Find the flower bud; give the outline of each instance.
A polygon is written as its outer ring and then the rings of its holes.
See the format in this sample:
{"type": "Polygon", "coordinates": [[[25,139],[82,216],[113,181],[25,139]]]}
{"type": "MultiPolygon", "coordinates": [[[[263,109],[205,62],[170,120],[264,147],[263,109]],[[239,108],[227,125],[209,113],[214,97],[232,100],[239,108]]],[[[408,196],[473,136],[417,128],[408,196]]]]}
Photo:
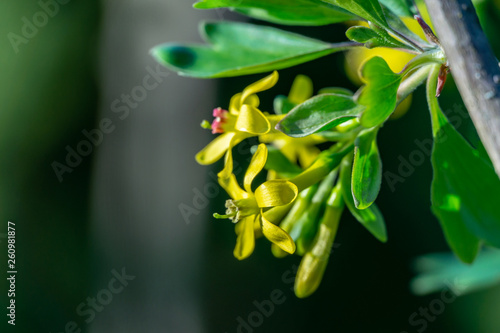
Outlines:
{"type": "Polygon", "coordinates": [[[316,291],[320,284],[326,268],[338,227],[344,205],[339,184],[338,183],[331,193],[327,203],[326,209],[320,224],[319,230],[310,251],[305,254],[300,264],[295,281],[294,291],[297,297],[304,298],[309,296],[316,291]]]}

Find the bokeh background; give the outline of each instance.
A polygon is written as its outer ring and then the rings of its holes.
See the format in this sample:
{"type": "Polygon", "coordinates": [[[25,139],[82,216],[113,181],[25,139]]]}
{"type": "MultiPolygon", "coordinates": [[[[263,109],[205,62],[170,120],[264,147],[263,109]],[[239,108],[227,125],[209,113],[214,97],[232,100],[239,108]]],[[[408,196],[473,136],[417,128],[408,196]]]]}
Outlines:
{"type": "MultiPolygon", "coordinates": [[[[198,126],[202,119],[210,119],[212,107],[226,106],[230,97],[261,76],[213,80],[199,80],[180,77],[158,66],[148,53],[153,46],[168,41],[200,41],[196,24],[201,20],[244,20],[241,16],[225,11],[195,11],[190,1],[133,0],[37,2],[23,0],[0,3],[0,210],[0,302],[2,332],[250,332],[420,332],[489,333],[500,332],[500,289],[493,287],[459,297],[424,326],[411,324],[408,318],[440,297],[439,293],[426,296],[413,296],[408,285],[415,274],[411,264],[418,255],[448,250],[438,222],[431,213],[429,196],[432,173],[429,159],[393,190],[384,182],[378,203],[386,219],[390,241],[381,245],[347,214],[343,218],[335,246],[322,285],[312,297],[301,301],[293,295],[291,278],[300,258],[274,259],[268,242],[259,239],[254,255],[240,263],[232,255],[235,238],[232,224],[211,219],[212,212],[221,210],[226,196],[220,191],[204,201],[199,194],[216,184],[211,176],[222,166],[202,167],[196,164],[193,155],[211,140],[211,134],[198,126]],[[7,221],[16,222],[16,327],[7,325],[6,238],[7,221]],[[274,289],[282,292],[284,299],[256,328],[239,328],[239,316],[245,321],[258,309],[255,304],[269,299],[274,289]],[[88,156],[66,160],[70,151],[78,149],[96,129],[107,131],[95,135],[88,156]],[[109,282],[125,272],[128,278],[119,292],[109,282]],[[191,207],[189,216],[180,212],[186,206],[191,207]],[[106,301],[93,305],[94,298],[106,301]]],[[[406,159],[417,148],[414,141],[433,137],[422,89],[415,93],[411,109],[402,119],[388,124],[381,133],[379,143],[385,170],[397,173],[402,158],[406,159]]],[[[345,56],[338,54],[280,72],[280,81],[270,94],[262,94],[263,107],[270,109],[274,95],[287,93],[296,74],[310,75],[317,89],[333,85],[356,89],[345,73],[345,56]]],[[[481,12],[483,24],[498,55],[499,3],[488,1],[481,12]]],[[[343,41],[344,26],[314,28],[289,29],[328,41],[343,41]]],[[[462,102],[450,80],[441,99],[443,108],[453,113],[462,102]]],[[[458,129],[474,143],[476,133],[467,121],[458,129]]],[[[251,155],[241,153],[237,157],[243,165],[251,155]]]]}

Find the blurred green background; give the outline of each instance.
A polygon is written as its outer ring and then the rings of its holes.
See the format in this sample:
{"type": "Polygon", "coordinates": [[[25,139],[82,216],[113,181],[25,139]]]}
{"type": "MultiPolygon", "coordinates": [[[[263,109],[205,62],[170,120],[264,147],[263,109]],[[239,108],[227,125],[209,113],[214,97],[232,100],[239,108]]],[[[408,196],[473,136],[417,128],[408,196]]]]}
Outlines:
{"type": "MultiPolygon", "coordinates": [[[[437,220],[431,215],[429,194],[432,171],[428,160],[392,192],[385,182],[378,203],[387,223],[390,242],[381,245],[347,214],[342,220],[336,244],[321,286],[312,297],[301,301],[293,295],[291,278],[300,258],[276,259],[271,255],[269,242],[258,240],[255,255],[240,263],[231,255],[235,240],[233,225],[211,219],[211,212],[220,210],[226,198],[221,192],[213,201],[201,203],[187,221],[178,208],[184,203],[193,206],[197,191],[214,182],[208,174],[220,169],[220,164],[207,168],[195,165],[194,156],[212,137],[198,126],[202,119],[210,119],[212,107],[226,106],[230,97],[261,76],[205,81],[178,77],[158,68],[148,54],[150,47],[166,41],[199,41],[196,25],[200,19],[230,20],[243,18],[223,10],[208,12],[194,11],[189,1],[45,1],[1,2],[0,99],[3,103],[0,125],[0,234],[2,332],[176,332],[238,332],[238,316],[246,320],[258,309],[255,304],[269,299],[272,290],[280,290],[285,300],[254,329],[240,328],[239,332],[423,332],[500,332],[500,287],[492,288],[459,297],[425,325],[409,323],[409,318],[441,297],[439,293],[422,297],[411,294],[409,284],[415,274],[410,264],[419,255],[448,250],[437,220]],[[53,170],[54,161],[65,163],[69,147],[74,150],[85,137],[82,131],[97,129],[108,118],[114,128],[60,181],[53,170]],[[7,325],[6,238],[7,221],[16,222],[16,327],[7,325]],[[110,281],[124,269],[131,278],[120,292],[111,292],[110,281]],[[96,307],[92,319],[77,309],[90,309],[90,297],[108,301],[96,307]],[[156,83],[155,88],[146,89],[146,96],[128,104],[124,95],[139,96],[141,88],[156,83]],[[45,8],[47,21],[37,14],[45,8]],[[25,28],[26,20],[35,25],[25,28]]],[[[401,161],[417,148],[413,140],[432,138],[423,90],[416,91],[411,109],[405,117],[384,127],[379,140],[385,170],[396,173],[401,161]]],[[[280,83],[271,92],[286,95],[296,74],[310,75],[317,89],[330,85],[356,89],[344,74],[344,55],[335,55],[280,72],[280,83]]],[[[497,54],[500,11],[494,2],[484,2],[480,15],[497,54]]],[[[344,26],[289,29],[328,41],[343,41],[344,26]]],[[[462,102],[451,79],[440,101],[444,109],[453,111],[462,102]]],[[[473,142],[475,138],[474,128],[468,123],[458,129],[473,142]]],[[[273,94],[261,94],[263,109],[271,109],[273,94]]],[[[239,162],[247,164],[249,155],[239,155],[239,162]]]]}

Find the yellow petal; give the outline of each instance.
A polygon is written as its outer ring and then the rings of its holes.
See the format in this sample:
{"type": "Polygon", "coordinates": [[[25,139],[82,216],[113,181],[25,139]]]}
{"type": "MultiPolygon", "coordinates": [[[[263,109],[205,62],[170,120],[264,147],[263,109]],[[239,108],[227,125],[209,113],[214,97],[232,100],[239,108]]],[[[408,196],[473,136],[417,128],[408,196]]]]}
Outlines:
{"type": "MultiPolygon", "coordinates": [[[[259,218],[256,218],[253,223],[254,231],[254,238],[257,239],[261,237],[262,237],[262,231],[261,227],[260,220],[259,218]]],[[[240,223],[237,223],[235,226],[235,231],[236,235],[238,235],[242,232],[244,228],[244,224],[240,223]]]]}
{"type": "MultiPolygon", "coordinates": [[[[289,141],[285,141],[279,148],[281,153],[290,161],[293,163],[296,163],[298,154],[296,147],[293,143],[289,141]]],[[[296,140],[300,140],[300,137],[299,139],[296,140]]]]}
{"type": "Polygon", "coordinates": [[[316,147],[314,146],[299,146],[301,147],[297,147],[298,158],[300,164],[304,169],[309,167],[316,159],[321,151],[316,147]]]}
{"type": "Polygon", "coordinates": [[[259,141],[262,143],[272,143],[276,140],[279,139],[279,134],[278,134],[271,132],[267,133],[269,134],[264,134],[259,136],[259,141]]]}
{"type": "Polygon", "coordinates": [[[243,260],[251,255],[253,251],[255,246],[254,225],[255,216],[250,216],[245,218],[238,223],[242,224],[241,231],[238,235],[236,245],[233,252],[234,256],[239,260],[243,260]]]}
{"type": "Polygon", "coordinates": [[[294,201],[298,194],[298,190],[297,186],[293,183],[289,181],[285,180],[269,180],[262,184],[256,189],[255,194],[255,198],[259,207],[262,208],[272,207],[286,205],[294,201]]]}
{"type": "Polygon", "coordinates": [[[238,94],[233,95],[230,101],[229,106],[229,112],[234,115],[238,115],[241,105],[240,100],[241,102],[241,93],[236,93],[238,94]]]}
{"type": "Polygon", "coordinates": [[[270,131],[271,127],[269,120],[265,116],[260,110],[250,105],[244,104],[246,105],[242,105],[241,109],[235,124],[235,129],[239,131],[244,132],[255,135],[259,135],[264,134],[270,131]]]}
{"type": "Polygon", "coordinates": [[[220,172],[218,173],[218,177],[221,178],[228,178],[232,175],[233,169],[232,148],[238,144],[243,140],[248,137],[250,136],[244,133],[236,133],[229,142],[225,158],[225,162],[224,169],[220,172]]]}
{"type": "Polygon", "coordinates": [[[248,198],[248,195],[239,185],[234,174],[231,174],[229,178],[218,178],[219,183],[221,187],[225,190],[232,199],[237,200],[248,198]]]}
{"type": "Polygon", "coordinates": [[[251,185],[254,179],[262,170],[266,164],[268,152],[267,148],[265,144],[260,144],[257,150],[254,154],[247,170],[245,174],[244,181],[244,188],[248,193],[252,193],[251,185]]]}
{"type": "Polygon", "coordinates": [[[214,163],[220,159],[224,154],[227,150],[230,144],[230,142],[236,134],[235,132],[228,132],[220,135],[213,140],[195,156],[196,161],[200,164],[204,165],[208,165],[214,163]]]}
{"type": "Polygon", "coordinates": [[[248,104],[247,102],[247,98],[251,95],[255,94],[259,92],[267,90],[271,88],[277,83],[279,76],[277,71],[274,71],[273,73],[266,77],[252,84],[245,88],[242,94],[241,100],[241,104],[248,104]]]}
{"type": "Polygon", "coordinates": [[[261,227],[260,218],[256,218],[254,222],[254,235],[255,239],[258,239],[262,237],[263,235],[262,229],[261,227]]]}
{"type": "Polygon", "coordinates": [[[230,178],[233,172],[233,167],[232,150],[233,146],[230,146],[226,153],[224,163],[224,168],[217,175],[219,179],[226,179],[230,178]]]}
{"type": "Polygon", "coordinates": [[[312,80],[308,76],[302,75],[298,75],[295,79],[292,85],[288,98],[292,103],[296,104],[300,104],[310,98],[313,94],[313,89],[312,80]]]}
{"type": "Polygon", "coordinates": [[[393,72],[400,72],[409,61],[416,56],[405,52],[393,49],[380,47],[380,48],[369,49],[365,48],[354,49],[349,51],[346,56],[346,74],[352,82],[358,85],[362,85],[363,83],[361,79],[360,71],[367,61],[376,56],[384,58],[393,72]]]}
{"type": "Polygon", "coordinates": [[[269,221],[264,217],[261,212],[261,220],[260,218],[261,223],[262,231],[265,237],[273,243],[280,247],[280,248],[288,253],[293,254],[296,248],[295,244],[293,240],[288,233],[287,233],[282,229],[269,221]]]}
{"type": "MultiPolygon", "coordinates": [[[[231,98],[229,106],[229,112],[234,115],[238,115],[241,107],[243,103],[241,101],[242,93],[238,93],[231,98]]],[[[249,96],[246,99],[246,104],[253,106],[257,108],[260,104],[260,101],[257,95],[254,94],[249,96]]]]}
{"type": "Polygon", "coordinates": [[[279,177],[278,173],[274,170],[269,170],[267,176],[266,180],[272,180],[279,179],[279,177]]]}

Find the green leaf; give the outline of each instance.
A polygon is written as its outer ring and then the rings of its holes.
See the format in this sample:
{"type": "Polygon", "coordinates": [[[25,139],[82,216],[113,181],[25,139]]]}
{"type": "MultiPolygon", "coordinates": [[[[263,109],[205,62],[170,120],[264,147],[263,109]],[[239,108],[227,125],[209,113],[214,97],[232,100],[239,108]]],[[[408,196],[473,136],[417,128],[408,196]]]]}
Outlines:
{"type": "Polygon", "coordinates": [[[392,12],[398,16],[403,17],[412,17],[413,15],[411,11],[412,6],[409,0],[379,0],[379,1],[382,5],[386,7],[392,12]]]}
{"type": "Polygon", "coordinates": [[[380,27],[370,22],[369,24],[372,29],[380,36],[376,40],[369,41],[364,45],[369,48],[380,47],[400,48],[405,49],[413,49],[413,48],[404,43],[401,42],[388,33],[386,29],[380,27]]]}
{"type": "Polygon", "coordinates": [[[363,210],[371,206],[376,199],[381,188],[382,174],[382,162],[379,153],[376,140],[378,128],[363,131],[357,138],[355,142],[355,147],[353,168],[352,175],[352,193],[356,208],[363,210]]]}
{"type": "Polygon", "coordinates": [[[397,98],[397,92],[402,79],[403,75],[392,72],[388,65],[382,57],[375,57],[366,62],[361,73],[363,79],[366,83],[358,102],[366,107],[366,109],[361,117],[360,121],[363,126],[369,128],[377,126],[385,122],[396,108],[397,98]]]}
{"type": "Polygon", "coordinates": [[[432,253],[420,257],[415,261],[414,266],[420,274],[411,281],[411,288],[413,292],[418,295],[423,295],[441,291],[450,287],[448,282],[453,281],[457,294],[463,295],[493,286],[498,284],[500,280],[500,251],[492,248],[487,248],[480,252],[473,265],[465,265],[461,262],[451,253],[432,253]]]}
{"type": "Polygon", "coordinates": [[[227,77],[266,72],[286,68],[322,57],[329,54],[351,48],[353,44],[348,43],[334,44],[327,43],[270,27],[239,23],[225,22],[202,23],[200,27],[201,33],[205,40],[211,44],[210,46],[191,44],[177,44],[169,43],[157,46],[152,51],[153,56],[162,64],[182,75],[203,78],[227,77]]]}
{"type": "Polygon", "coordinates": [[[432,119],[434,139],[432,162],[434,173],[431,196],[433,213],[438,217],[444,230],[446,238],[450,246],[461,260],[468,263],[472,262],[477,255],[481,240],[486,242],[496,247],[500,247],[500,181],[491,164],[481,156],[480,152],[472,147],[455,129],[444,115],[435,96],[437,76],[440,66],[436,66],[429,78],[427,92],[432,119]]]}
{"type": "Polygon", "coordinates": [[[355,41],[361,43],[365,43],[374,38],[378,38],[379,34],[367,27],[361,26],[352,26],[354,27],[350,27],[346,32],[346,35],[350,40],[355,41]]]}
{"type": "Polygon", "coordinates": [[[346,10],[358,16],[385,28],[390,28],[386,20],[382,9],[378,1],[379,0],[324,0],[324,1],[345,9],[346,10]]]}
{"type": "Polygon", "coordinates": [[[400,48],[409,48],[407,45],[400,42],[394,38],[383,28],[373,29],[362,26],[355,26],[350,28],[346,31],[346,35],[350,40],[361,43],[364,43],[366,47],[370,49],[377,47],[400,48]]]}
{"type": "Polygon", "coordinates": [[[351,96],[334,94],[325,94],[316,96],[297,106],[286,115],[278,124],[276,128],[285,134],[294,137],[302,137],[334,127],[344,122],[359,116],[362,112],[364,108],[356,103],[351,96]]]}
{"type": "Polygon", "coordinates": [[[342,188],[342,192],[345,203],[352,215],[374,236],[380,241],[385,243],[387,240],[387,233],[384,219],[376,204],[373,204],[369,207],[363,210],[357,209],[354,202],[351,186],[351,180],[353,161],[352,163],[353,158],[352,154],[348,155],[342,160],[340,170],[340,180],[342,188]]]}
{"type": "Polygon", "coordinates": [[[342,22],[354,19],[353,15],[338,7],[336,7],[318,0],[204,0],[193,4],[196,9],[228,8],[242,14],[255,18],[278,24],[289,25],[316,26],[342,22]]]}

